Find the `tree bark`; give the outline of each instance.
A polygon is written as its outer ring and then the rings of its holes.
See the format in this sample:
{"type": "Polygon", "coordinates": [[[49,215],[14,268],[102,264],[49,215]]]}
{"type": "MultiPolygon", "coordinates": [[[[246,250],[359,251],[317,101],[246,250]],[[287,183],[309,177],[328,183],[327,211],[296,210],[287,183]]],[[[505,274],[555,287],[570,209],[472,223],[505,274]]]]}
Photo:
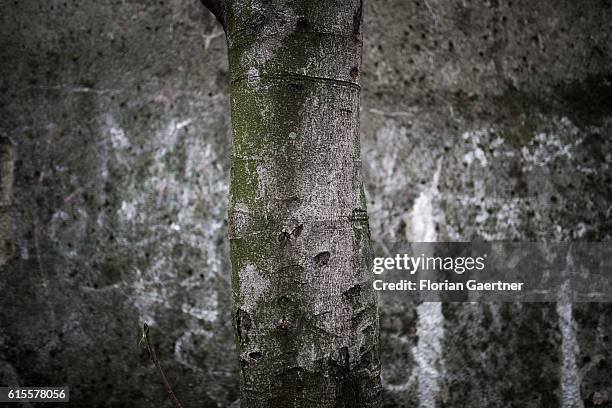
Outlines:
{"type": "Polygon", "coordinates": [[[361,176],[359,133],[359,81],[362,46],[362,5],[360,0],[330,1],[233,0],[224,4],[222,14],[229,46],[230,91],[233,143],[229,215],[233,294],[233,318],[240,363],[242,405],[248,407],[374,407],[380,404],[379,330],[376,297],[371,285],[369,228],[361,176]]]}

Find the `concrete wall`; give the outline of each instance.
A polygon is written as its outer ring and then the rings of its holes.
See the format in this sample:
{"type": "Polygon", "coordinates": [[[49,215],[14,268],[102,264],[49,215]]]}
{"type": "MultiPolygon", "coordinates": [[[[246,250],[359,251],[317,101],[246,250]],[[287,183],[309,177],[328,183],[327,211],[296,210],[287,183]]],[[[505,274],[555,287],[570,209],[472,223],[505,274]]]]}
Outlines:
{"type": "MultiPolygon", "coordinates": [[[[185,406],[225,407],[237,403],[238,389],[230,318],[226,212],[230,146],[225,39],[221,29],[198,2],[171,1],[48,0],[0,3],[0,274],[0,385],[70,385],[74,406],[161,406],[166,396],[146,353],[137,346],[143,320],[152,324],[151,334],[167,374],[185,406]]],[[[362,150],[373,237],[376,241],[427,240],[610,240],[612,232],[612,3],[608,1],[390,0],[365,2],[365,33],[362,93],[362,150]]],[[[610,305],[502,304],[415,304],[397,295],[381,296],[385,398],[387,407],[584,407],[612,405],[612,312],[610,305]]]]}

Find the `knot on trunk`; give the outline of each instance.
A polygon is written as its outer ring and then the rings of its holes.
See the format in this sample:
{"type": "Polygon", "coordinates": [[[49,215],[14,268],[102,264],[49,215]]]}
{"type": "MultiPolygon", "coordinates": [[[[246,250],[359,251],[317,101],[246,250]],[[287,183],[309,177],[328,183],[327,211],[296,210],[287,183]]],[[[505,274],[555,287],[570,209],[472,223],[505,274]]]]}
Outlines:
{"type": "Polygon", "coordinates": [[[324,251],[317,254],[314,258],[315,262],[318,267],[320,267],[324,266],[328,264],[331,256],[330,252],[326,251],[324,251]]]}

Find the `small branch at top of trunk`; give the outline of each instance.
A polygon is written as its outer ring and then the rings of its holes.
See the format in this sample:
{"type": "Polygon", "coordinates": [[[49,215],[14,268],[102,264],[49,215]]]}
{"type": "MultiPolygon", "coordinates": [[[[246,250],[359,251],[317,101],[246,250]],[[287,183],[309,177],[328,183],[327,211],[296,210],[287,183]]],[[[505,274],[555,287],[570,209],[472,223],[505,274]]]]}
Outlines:
{"type": "Polygon", "coordinates": [[[152,343],[149,338],[149,326],[144,322],[142,337],[140,343],[144,345],[148,352],[151,359],[154,363],[159,372],[164,386],[171,400],[174,404],[176,408],[183,408],[180,402],[174,393],[162,369],[158,359],[156,355],[155,349],[152,343]]]}
{"type": "Polygon", "coordinates": [[[215,16],[222,26],[225,31],[226,25],[225,17],[226,13],[226,0],[201,0],[201,2],[208,10],[212,12],[214,16],[215,16]]]}

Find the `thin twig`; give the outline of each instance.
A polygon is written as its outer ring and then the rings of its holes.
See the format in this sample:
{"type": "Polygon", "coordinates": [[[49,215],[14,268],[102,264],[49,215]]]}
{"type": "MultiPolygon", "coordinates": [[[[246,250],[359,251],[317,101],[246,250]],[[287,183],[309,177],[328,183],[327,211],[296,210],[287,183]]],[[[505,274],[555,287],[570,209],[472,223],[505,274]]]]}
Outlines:
{"type": "Polygon", "coordinates": [[[171,400],[174,404],[176,408],[183,408],[180,402],[174,393],[162,369],[158,359],[156,355],[155,349],[149,337],[149,326],[144,322],[142,337],[140,343],[144,343],[144,345],[148,352],[151,359],[154,363],[159,372],[164,386],[171,400]]]}

